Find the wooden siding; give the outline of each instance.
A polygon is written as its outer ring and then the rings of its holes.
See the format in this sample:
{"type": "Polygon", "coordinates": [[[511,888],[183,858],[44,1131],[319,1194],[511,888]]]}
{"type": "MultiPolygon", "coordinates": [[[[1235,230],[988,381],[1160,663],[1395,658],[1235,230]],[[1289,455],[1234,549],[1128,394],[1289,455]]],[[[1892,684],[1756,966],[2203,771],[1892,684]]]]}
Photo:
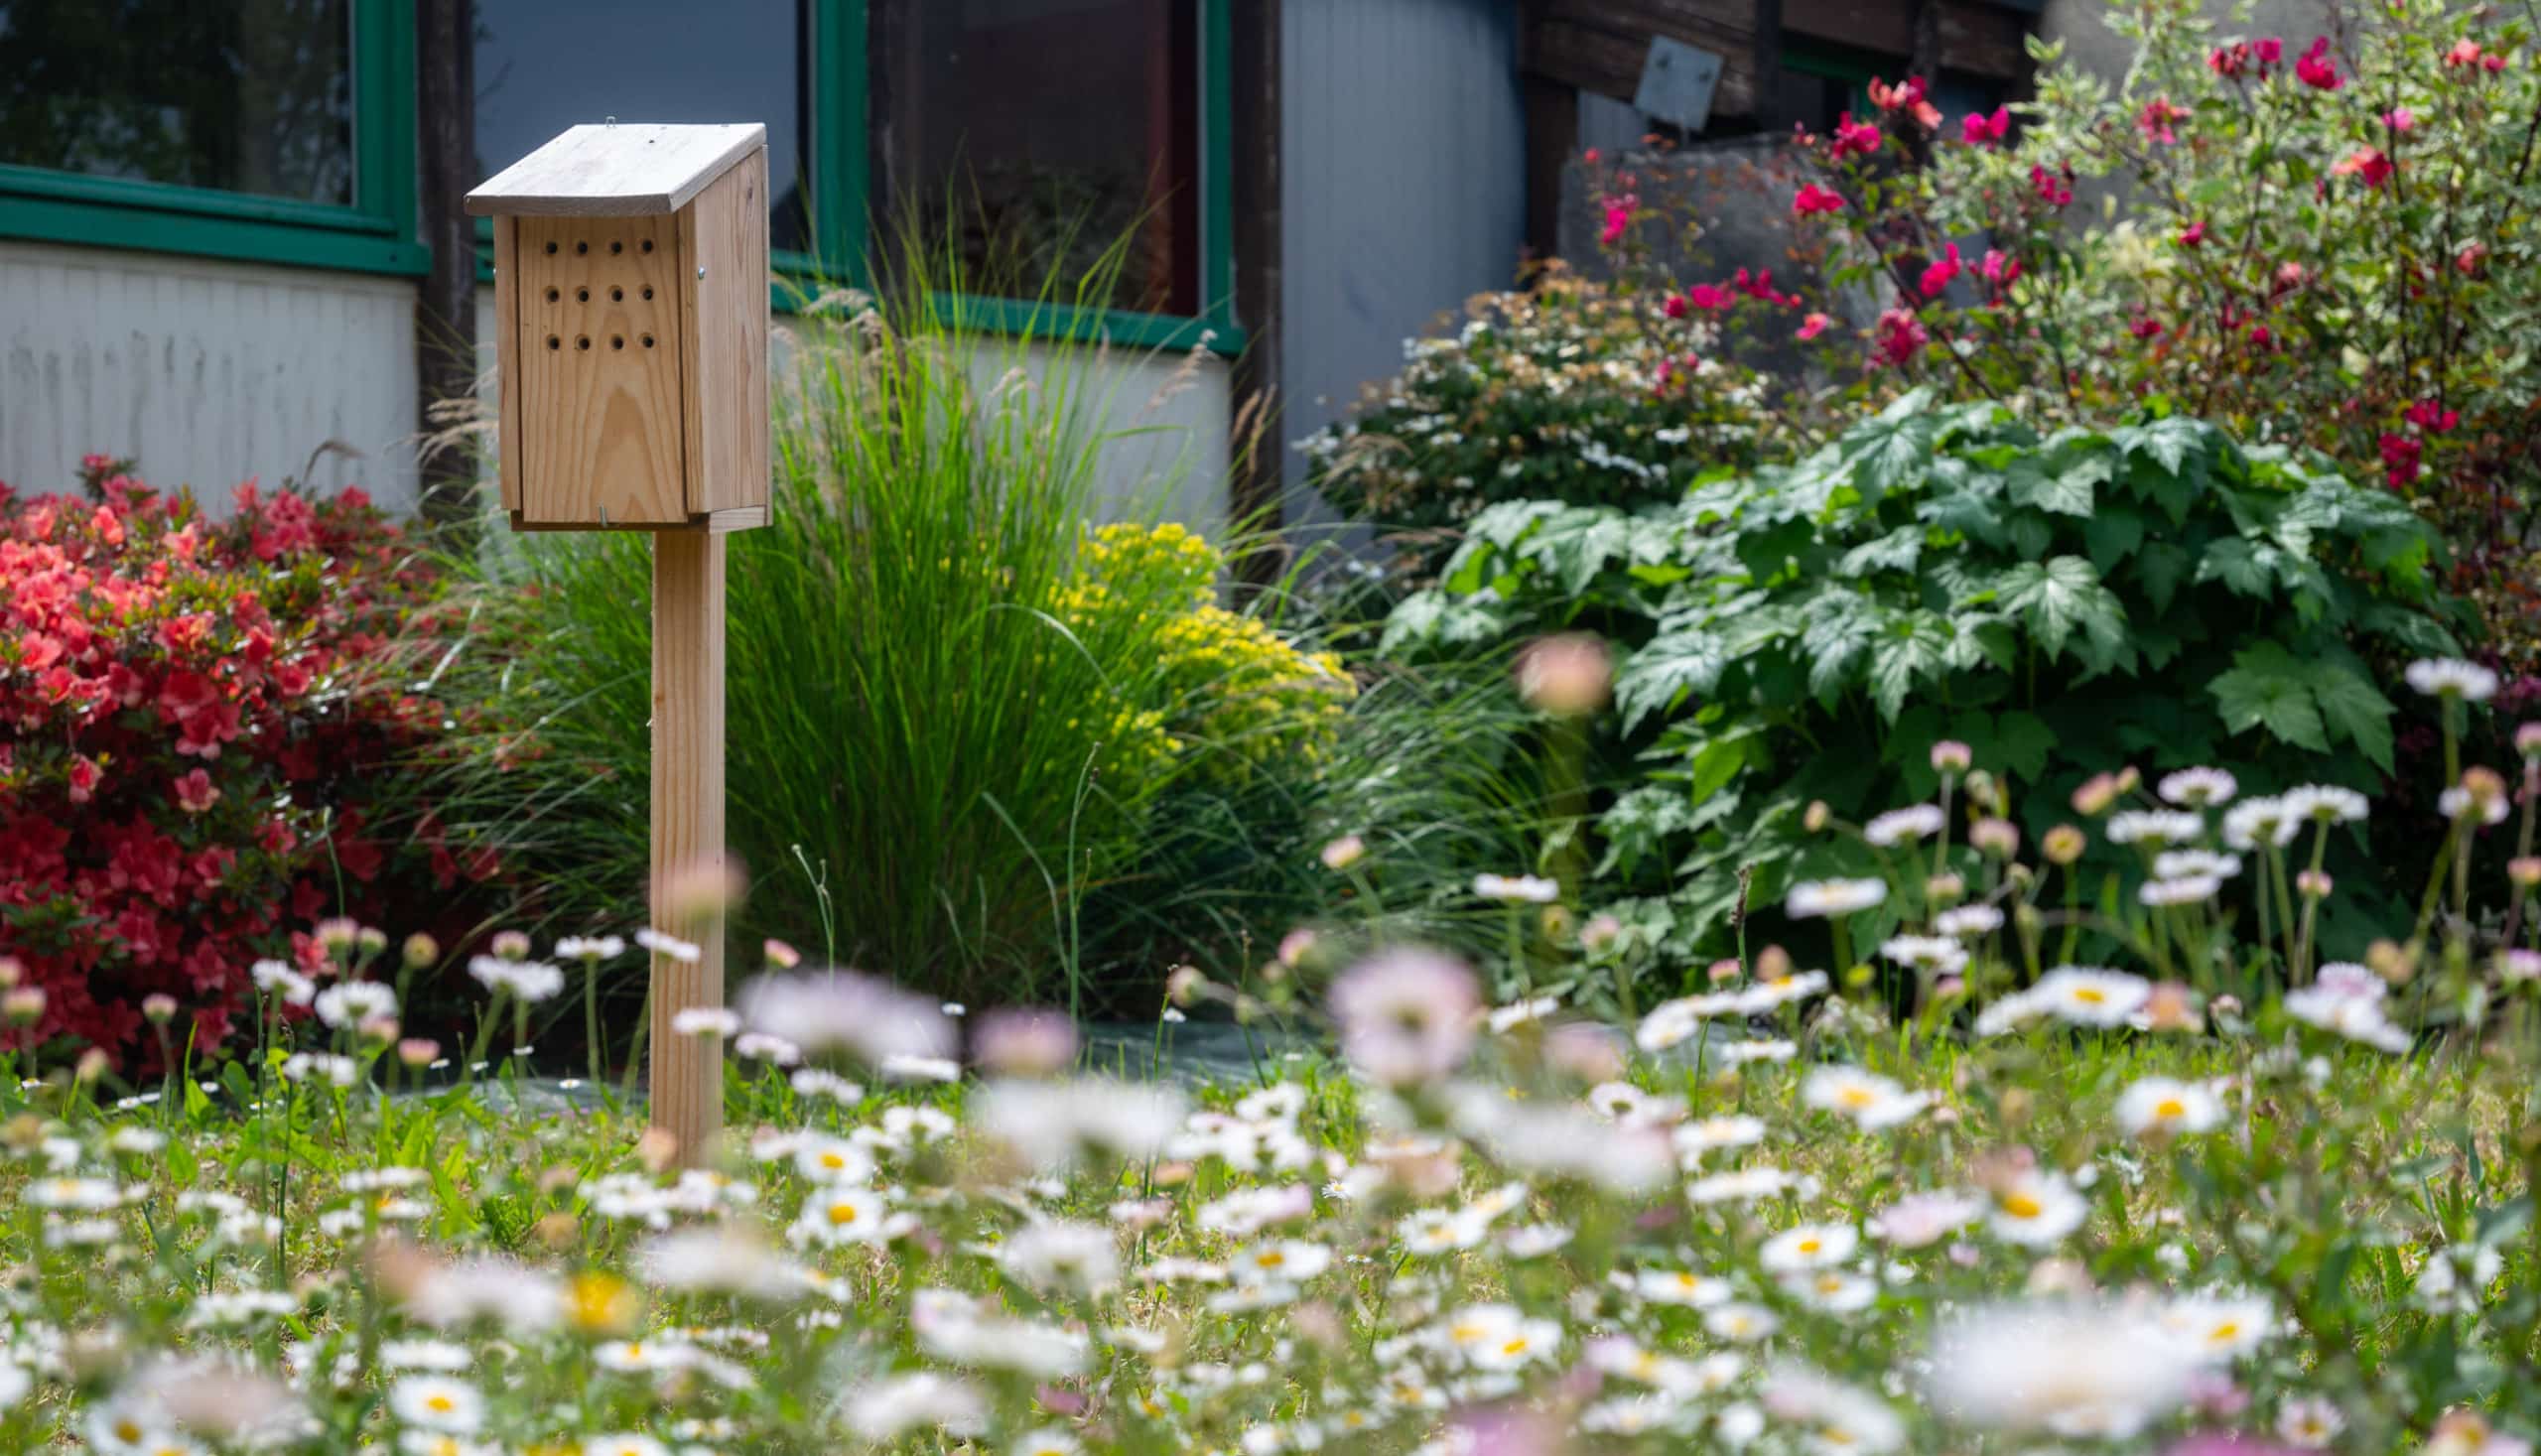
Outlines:
{"type": "MultiPolygon", "coordinates": [[[[1753,115],[1757,98],[1754,59],[1755,0],[1530,0],[1524,62],[1528,72],[1627,102],[1637,89],[1650,38],[1659,35],[1715,52],[1726,61],[1712,106],[1715,116],[1744,118],[1753,115]]],[[[1992,80],[2014,80],[2027,74],[2026,16],[1988,0],[1933,0],[1939,67],[1992,80]]],[[[1915,7],[1900,0],[1782,0],[1783,38],[1805,37],[1901,59],[1915,50],[1915,7]]]]}
{"type": "MultiPolygon", "coordinates": [[[[1402,366],[1404,343],[1477,292],[1510,287],[1520,261],[1526,206],[1524,110],[1516,64],[1516,0],[1282,0],[1281,234],[1282,308],[1278,439],[1290,443],[1339,416],[1366,384],[1388,378],[1402,366]]],[[[1292,491],[1287,514],[1292,521],[1323,519],[1316,506],[1292,491]]],[[[1295,483],[1303,465],[1292,450],[1285,454],[1286,478],[1295,483]]]]}
{"type": "Polygon", "coordinates": [[[365,459],[323,458],[312,475],[327,490],[359,483],[392,508],[411,508],[415,491],[411,440],[416,432],[415,289],[409,280],[0,241],[0,480],[31,494],[74,488],[78,460],[89,452],[133,457],[145,477],[163,485],[193,484],[210,507],[225,511],[235,484],[254,476],[272,487],[306,469],[312,454],[332,439],[362,453],[365,459]]]}

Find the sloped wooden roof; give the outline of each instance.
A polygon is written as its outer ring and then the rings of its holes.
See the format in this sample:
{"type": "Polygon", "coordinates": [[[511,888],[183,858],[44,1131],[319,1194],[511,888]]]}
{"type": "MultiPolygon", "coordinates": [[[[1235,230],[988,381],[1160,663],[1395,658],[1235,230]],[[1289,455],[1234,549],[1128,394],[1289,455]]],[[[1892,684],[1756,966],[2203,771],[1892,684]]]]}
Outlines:
{"type": "Polygon", "coordinates": [[[675,212],[749,153],[765,145],[765,126],[759,123],[707,125],[607,123],[576,125],[494,176],[466,198],[469,214],[619,216],[651,215],[675,212]]]}

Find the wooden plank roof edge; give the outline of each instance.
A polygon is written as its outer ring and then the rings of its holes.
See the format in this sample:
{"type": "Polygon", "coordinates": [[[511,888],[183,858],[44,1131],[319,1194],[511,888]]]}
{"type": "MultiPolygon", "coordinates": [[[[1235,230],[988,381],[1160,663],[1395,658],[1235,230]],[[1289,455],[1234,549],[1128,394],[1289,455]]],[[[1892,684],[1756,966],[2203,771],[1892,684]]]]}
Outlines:
{"type": "Polygon", "coordinates": [[[676,212],[752,151],[765,147],[766,129],[762,123],[687,124],[617,122],[575,125],[496,174],[468,195],[465,209],[471,215],[630,216],[676,212]],[[622,143],[639,139],[650,149],[670,142],[670,148],[651,156],[622,143]],[[596,155],[602,140],[612,143],[605,156],[596,155]]]}

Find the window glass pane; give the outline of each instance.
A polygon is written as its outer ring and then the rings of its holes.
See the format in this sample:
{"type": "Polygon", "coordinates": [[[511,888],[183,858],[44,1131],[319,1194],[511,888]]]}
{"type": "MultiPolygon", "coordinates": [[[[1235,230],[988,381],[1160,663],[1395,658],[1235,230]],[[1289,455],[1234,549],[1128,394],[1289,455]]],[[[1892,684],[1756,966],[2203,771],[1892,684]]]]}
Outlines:
{"type": "Polygon", "coordinates": [[[877,234],[887,254],[913,238],[937,253],[958,255],[971,288],[1033,292],[1054,276],[1064,291],[1117,244],[1122,253],[1114,306],[1181,316],[1199,313],[1197,0],[890,0],[874,7],[873,138],[877,234]]]}
{"type": "Polygon", "coordinates": [[[615,119],[631,123],[763,123],[768,131],[772,247],[808,250],[800,66],[802,23],[796,0],[721,0],[704,7],[692,0],[504,0],[476,5],[474,66],[476,153],[479,179],[500,171],[572,125],[615,119]]]}
{"type": "Polygon", "coordinates": [[[0,163],[347,205],[353,201],[352,86],[349,0],[0,0],[0,163]]]}

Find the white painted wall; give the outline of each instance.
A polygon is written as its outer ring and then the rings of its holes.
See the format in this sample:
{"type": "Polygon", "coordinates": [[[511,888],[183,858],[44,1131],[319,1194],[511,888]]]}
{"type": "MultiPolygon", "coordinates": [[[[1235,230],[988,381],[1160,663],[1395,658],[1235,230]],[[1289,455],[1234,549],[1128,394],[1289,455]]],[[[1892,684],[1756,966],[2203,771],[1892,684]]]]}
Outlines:
{"type": "Polygon", "coordinates": [[[411,440],[417,429],[413,284],[409,280],[0,240],[0,479],[27,494],[70,489],[82,455],[100,453],[134,458],[144,478],[161,485],[192,484],[207,504],[225,510],[235,484],[257,477],[270,487],[302,474],[320,446],[335,440],[362,457],[321,459],[309,478],[329,490],[359,482],[392,509],[411,509],[416,494],[411,440]]]}
{"type": "MultiPolygon", "coordinates": [[[[405,279],[0,240],[0,479],[27,494],[71,489],[80,457],[95,452],[135,458],[144,478],[165,486],[192,484],[208,507],[224,511],[236,484],[255,477],[271,487],[303,474],[328,491],[359,483],[391,510],[411,510],[416,499],[417,387],[413,283],[405,279]],[[311,468],[311,455],[333,440],[351,453],[328,453],[311,468]]],[[[1122,350],[1108,356],[1093,390],[1108,401],[1107,429],[1133,433],[1105,448],[1106,493],[1124,503],[1165,493],[1164,514],[1207,529],[1225,521],[1231,388],[1225,359],[1122,350]]],[[[980,356],[989,383],[1017,355],[1028,373],[1046,366],[1051,351],[1037,344],[1015,351],[992,343],[980,356]]],[[[491,290],[480,288],[476,331],[481,369],[491,368],[491,290]]]]}

